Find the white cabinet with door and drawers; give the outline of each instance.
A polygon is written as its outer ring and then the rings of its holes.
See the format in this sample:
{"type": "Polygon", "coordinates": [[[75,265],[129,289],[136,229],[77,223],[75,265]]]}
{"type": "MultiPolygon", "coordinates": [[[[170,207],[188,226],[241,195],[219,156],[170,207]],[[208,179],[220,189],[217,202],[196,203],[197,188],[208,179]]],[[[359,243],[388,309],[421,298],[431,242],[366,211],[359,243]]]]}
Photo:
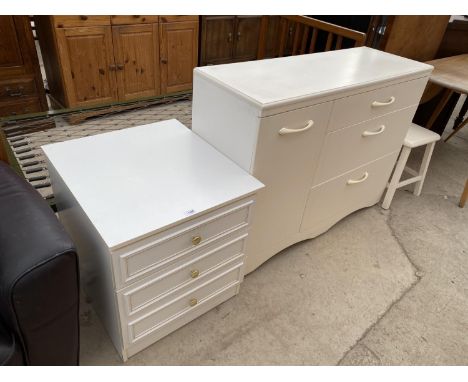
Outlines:
{"type": "Polygon", "coordinates": [[[257,196],[251,231],[246,244],[247,261],[246,272],[250,272],[276,253],[296,242],[319,235],[351,212],[377,203],[381,197],[430,74],[432,66],[368,48],[363,47],[337,51],[199,68],[194,70],[193,118],[192,127],[195,132],[266,185],[257,196]]]}

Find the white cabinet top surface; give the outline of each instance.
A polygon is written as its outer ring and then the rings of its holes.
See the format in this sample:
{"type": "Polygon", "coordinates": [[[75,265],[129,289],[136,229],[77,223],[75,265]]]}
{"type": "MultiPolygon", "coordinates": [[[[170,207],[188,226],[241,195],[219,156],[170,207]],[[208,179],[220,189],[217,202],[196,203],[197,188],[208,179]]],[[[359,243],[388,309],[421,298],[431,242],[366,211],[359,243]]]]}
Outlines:
{"type": "Polygon", "coordinates": [[[429,75],[433,68],[429,65],[377,50],[365,47],[361,47],[327,52],[229,64],[202,67],[194,69],[197,73],[213,80],[222,86],[229,88],[233,91],[261,108],[320,97],[352,88],[375,84],[391,79],[407,78],[412,76],[416,78],[429,75]]]}
{"type": "Polygon", "coordinates": [[[170,120],[43,146],[44,152],[109,248],[121,246],[183,220],[196,216],[200,213],[252,193],[264,186],[261,183],[176,120],[170,120]]]}

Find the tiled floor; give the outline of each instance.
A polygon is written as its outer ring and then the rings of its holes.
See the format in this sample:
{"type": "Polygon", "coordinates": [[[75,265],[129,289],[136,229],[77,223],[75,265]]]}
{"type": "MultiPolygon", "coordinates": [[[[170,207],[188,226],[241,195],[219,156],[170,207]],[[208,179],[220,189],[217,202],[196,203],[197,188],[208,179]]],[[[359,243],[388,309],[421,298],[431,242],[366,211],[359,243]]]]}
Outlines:
{"type": "Polygon", "coordinates": [[[75,125],[68,124],[63,117],[54,117],[56,126],[55,128],[23,135],[20,140],[17,136],[9,142],[26,177],[37,189],[44,198],[50,199],[53,195],[48,174],[44,160],[44,156],[40,146],[51,143],[64,141],[108,132],[175,118],[191,129],[191,100],[188,96],[187,99],[166,104],[153,106],[91,119],[82,123],[75,125]],[[39,162],[39,164],[29,165],[34,162],[39,162]],[[26,155],[27,159],[21,160],[26,155]],[[30,154],[35,155],[32,159],[30,154]]]}

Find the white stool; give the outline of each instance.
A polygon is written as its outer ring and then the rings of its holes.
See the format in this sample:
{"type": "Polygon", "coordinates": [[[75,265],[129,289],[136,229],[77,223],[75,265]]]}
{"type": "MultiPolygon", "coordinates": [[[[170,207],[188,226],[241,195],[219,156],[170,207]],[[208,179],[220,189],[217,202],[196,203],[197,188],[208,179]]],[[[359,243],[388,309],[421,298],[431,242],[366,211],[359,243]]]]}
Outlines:
{"type": "Polygon", "coordinates": [[[440,139],[439,135],[427,129],[412,123],[404,140],[403,146],[391,179],[384,199],[382,204],[382,208],[387,209],[389,208],[395,193],[396,189],[412,183],[416,183],[413,194],[419,196],[421,192],[433,150],[436,142],[440,139]],[[412,149],[423,145],[427,145],[420,168],[418,172],[406,166],[409,155],[412,149]],[[414,176],[403,181],[399,181],[404,170],[414,176]]]}

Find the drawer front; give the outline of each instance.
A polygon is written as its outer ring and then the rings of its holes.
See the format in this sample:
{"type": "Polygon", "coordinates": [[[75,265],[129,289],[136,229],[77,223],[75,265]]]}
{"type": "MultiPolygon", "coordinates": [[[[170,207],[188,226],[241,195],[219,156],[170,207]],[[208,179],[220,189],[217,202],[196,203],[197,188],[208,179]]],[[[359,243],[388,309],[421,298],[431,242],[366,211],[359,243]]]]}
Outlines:
{"type": "Polygon", "coordinates": [[[4,117],[19,115],[34,113],[42,111],[42,107],[38,98],[31,98],[29,99],[19,99],[15,102],[10,102],[0,103],[0,116],[6,116],[4,117]]]}
{"type": "Polygon", "coordinates": [[[335,101],[333,106],[333,110],[329,126],[329,131],[333,131],[365,121],[413,105],[418,104],[427,82],[427,77],[406,82],[343,98],[335,101]]]}
{"type": "Polygon", "coordinates": [[[110,25],[110,16],[102,15],[104,16],[74,15],[72,16],[53,16],[54,22],[54,26],[58,28],[70,27],[91,26],[101,26],[110,25]]]}
{"type": "Polygon", "coordinates": [[[166,296],[177,289],[177,293],[182,293],[183,289],[191,288],[209,278],[213,277],[213,273],[225,262],[235,258],[242,262],[244,247],[244,242],[247,234],[243,235],[223,243],[197,256],[192,258],[162,274],[148,280],[145,279],[136,286],[132,285],[119,293],[119,302],[125,309],[125,313],[129,316],[140,313],[155,304],[164,304],[164,301],[174,297],[166,296]]]}
{"type": "Polygon", "coordinates": [[[157,22],[159,21],[159,16],[149,15],[144,16],[122,15],[113,15],[115,16],[111,16],[111,22],[113,25],[132,24],[158,23],[157,22]]]}
{"type": "Polygon", "coordinates": [[[166,15],[164,16],[160,16],[160,21],[164,23],[169,22],[174,22],[193,21],[198,21],[199,17],[198,16],[188,15],[166,15]]]}
{"type": "Polygon", "coordinates": [[[417,108],[417,104],[408,108],[391,113],[366,122],[329,133],[326,137],[325,142],[316,176],[314,181],[314,185],[322,183],[334,177],[338,176],[401,148],[403,141],[415,112],[417,108]]]}
{"type": "MultiPolygon", "coordinates": [[[[130,342],[126,347],[126,354],[130,357],[169,334],[224,302],[237,294],[238,290],[238,285],[232,285],[211,296],[211,297],[199,302],[196,306],[180,315],[177,316],[163,324],[147,332],[136,339],[132,340],[130,338],[130,342]]],[[[204,334],[200,333],[200,339],[204,334]]]]}
{"type": "Polygon", "coordinates": [[[37,91],[34,79],[17,79],[19,80],[0,81],[0,101],[5,101],[9,102],[11,101],[15,101],[22,98],[30,96],[35,96],[37,91]]]}
{"type": "Polygon", "coordinates": [[[247,246],[247,255],[253,259],[257,256],[261,256],[261,252],[267,251],[279,241],[283,241],[298,232],[308,191],[312,183],[314,174],[327,128],[327,124],[332,103],[325,103],[268,117],[261,118],[253,172],[255,177],[265,184],[265,188],[259,191],[256,197],[256,204],[247,246]]]}
{"type": "Polygon", "coordinates": [[[199,304],[201,304],[206,300],[225,289],[240,283],[242,276],[242,267],[243,263],[239,263],[212,279],[178,296],[171,302],[158,307],[157,309],[146,315],[133,321],[128,324],[128,332],[130,343],[149,332],[155,330],[169,320],[189,312],[199,304]]]}
{"type": "Polygon", "coordinates": [[[395,152],[368,164],[360,167],[328,182],[313,187],[310,191],[301,227],[301,232],[317,234],[322,232],[350,213],[361,208],[373,205],[378,202],[385,188],[398,155],[400,151],[395,152]]]}
{"type": "Polygon", "coordinates": [[[253,202],[251,199],[237,204],[228,206],[212,213],[197,218],[171,230],[167,233],[162,233],[152,241],[143,242],[139,247],[138,244],[123,249],[114,257],[119,276],[116,280],[116,289],[119,289],[127,284],[165,267],[173,261],[189,256],[192,252],[204,251],[207,245],[220,238],[234,231],[239,233],[248,227],[250,208],[253,202]]]}

